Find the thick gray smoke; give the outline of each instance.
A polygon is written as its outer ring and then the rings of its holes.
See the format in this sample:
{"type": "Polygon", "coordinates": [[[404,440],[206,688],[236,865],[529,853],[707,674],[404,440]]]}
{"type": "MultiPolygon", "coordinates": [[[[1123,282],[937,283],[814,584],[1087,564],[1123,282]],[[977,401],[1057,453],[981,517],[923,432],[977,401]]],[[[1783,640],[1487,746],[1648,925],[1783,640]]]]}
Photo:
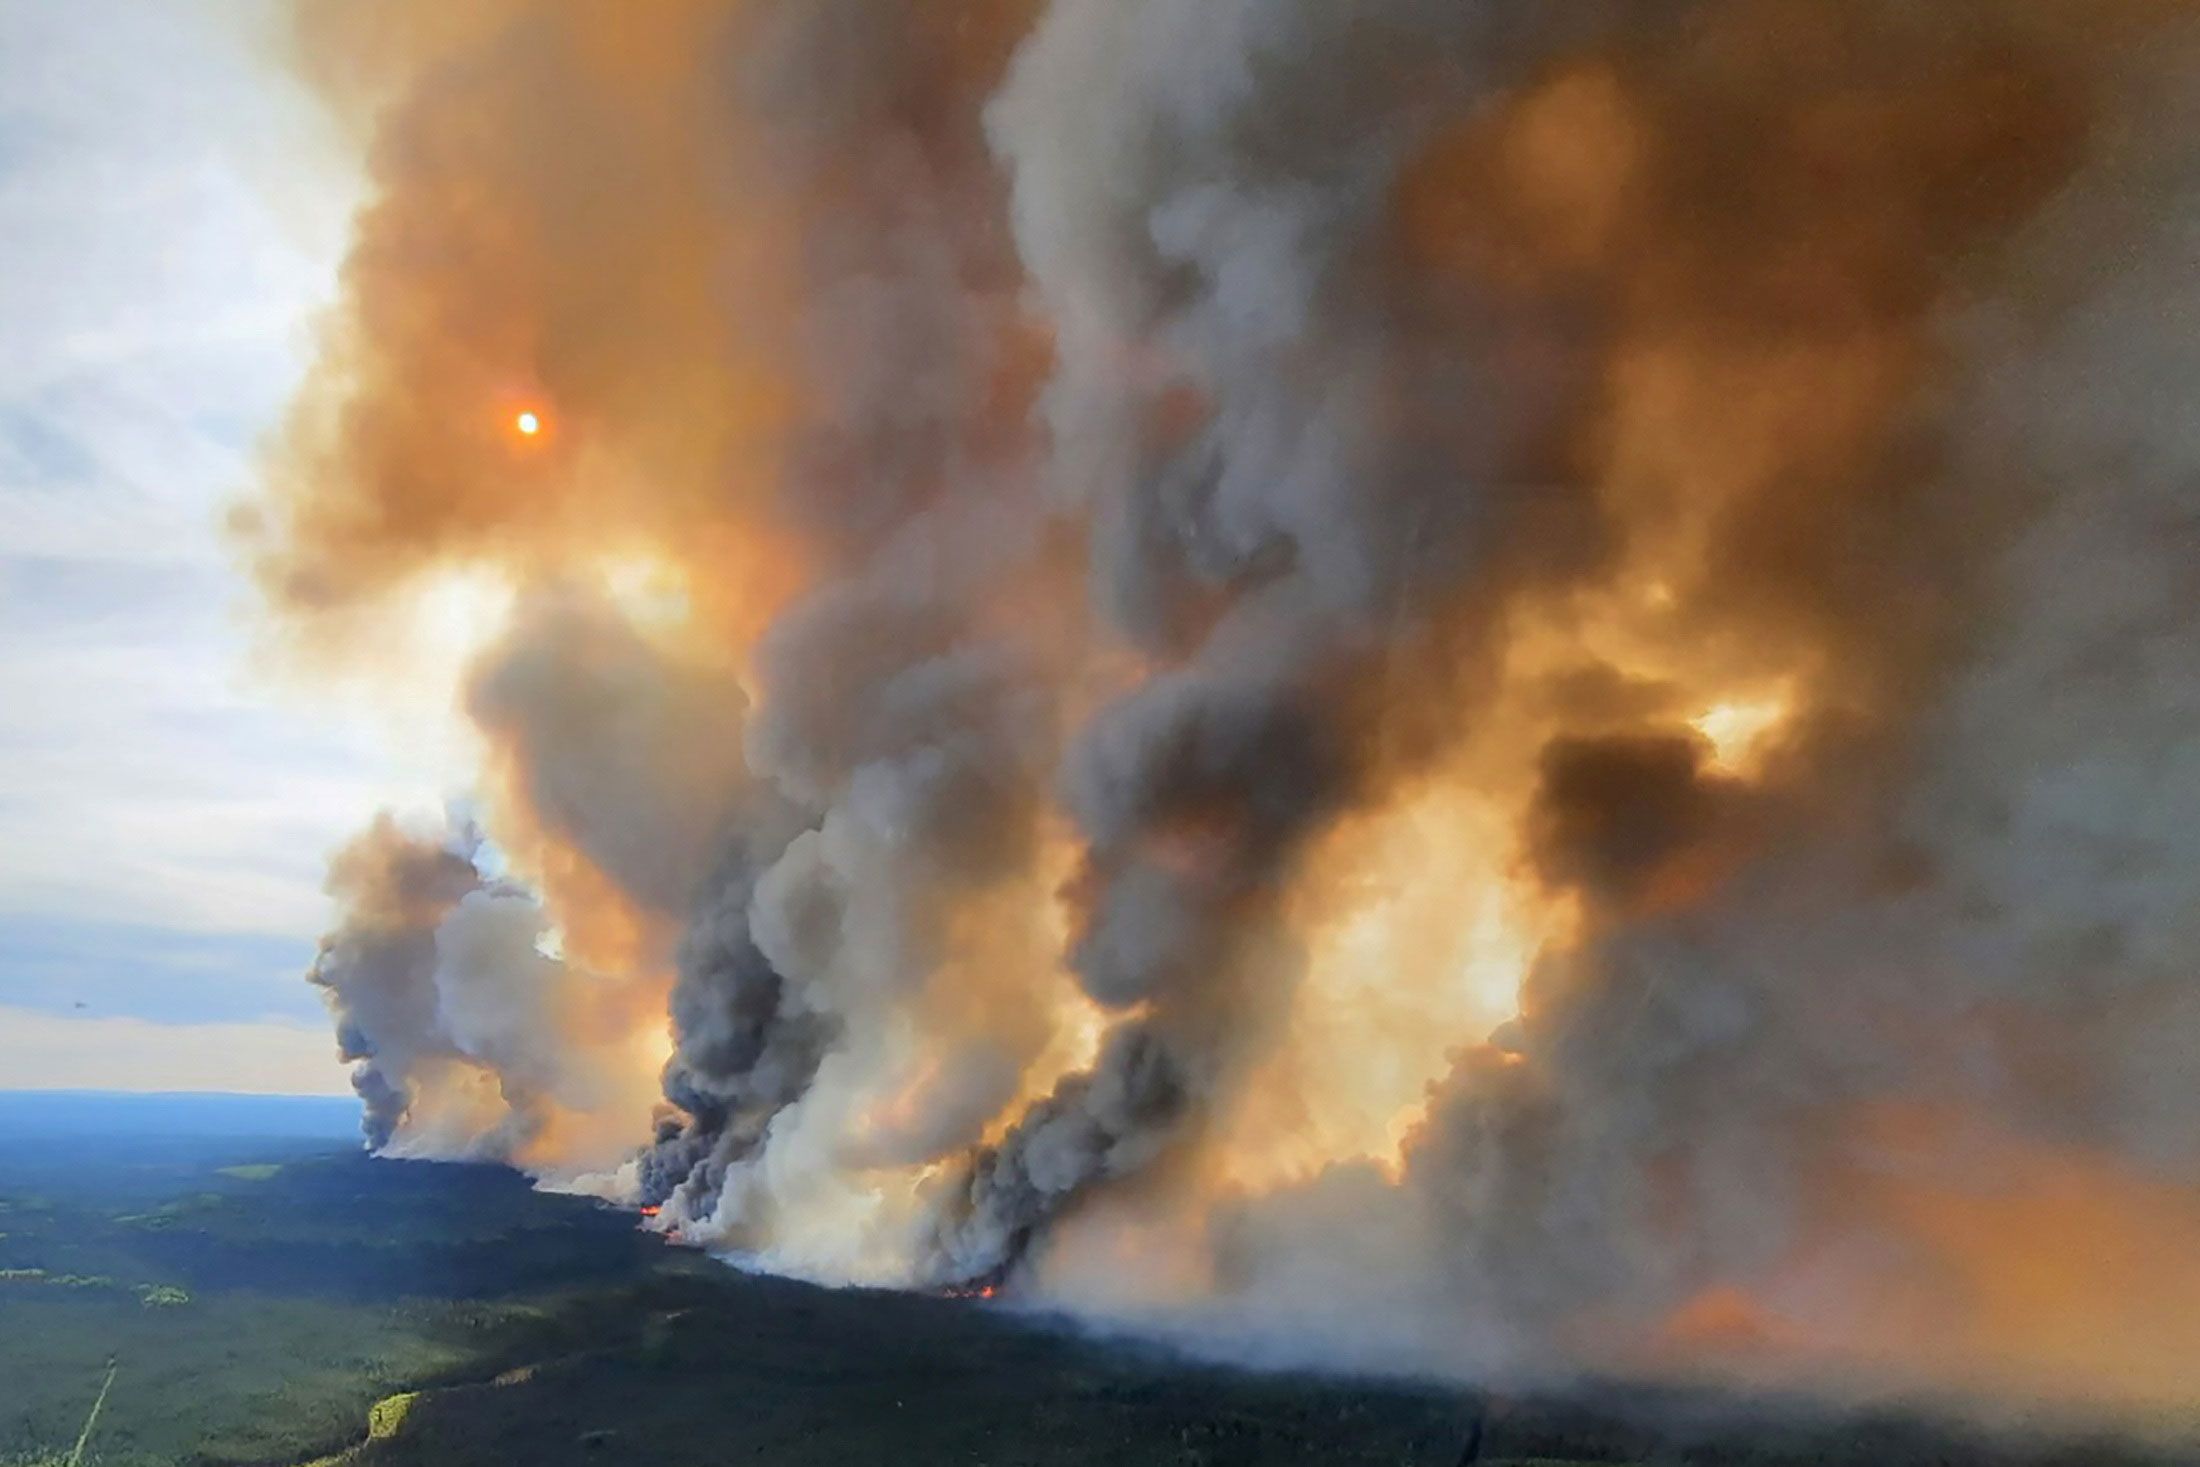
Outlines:
{"type": "Polygon", "coordinates": [[[353,1083],[364,1103],[362,1128],[369,1146],[402,1154],[471,1156],[554,1165],[566,1173],[613,1165],[631,1146],[630,1126],[638,1121],[627,1062],[618,1054],[616,1008],[628,1000],[622,985],[577,968],[547,949],[551,927],[539,901],[525,890],[481,875],[477,834],[438,839],[407,833],[385,815],[335,859],[328,886],[341,914],[308,973],[336,1018],[340,1052],[356,1064],[353,1083]]]}
{"type": "Polygon", "coordinates": [[[321,989],[335,1019],[341,1057],[357,1063],[352,1081],[364,1104],[362,1127],[369,1147],[387,1146],[410,1107],[412,1072],[423,1061],[457,1054],[439,1022],[435,982],[437,929],[482,883],[470,858],[443,845],[409,838],[384,817],[333,861],[328,890],[344,910],[341,924],[325,937],[307,978],[321,989]]]}
{"type": "Polygon", "coordinates": [[[482,1077],[500,1152],[553,1167],[633,1122],[634,1193],[686,1239],[830,1277],[1023,1288],[1248,1349],[1476,1373],[1704,1369],[2110,1400],[2189,1401],[2200,1273],[2179,1237],[2200,1220],[2200,850],[2191,741],[2200,442],[2177,395],[2200,367],[2191,241],[2200,210],[2200,41],[2184,6],[2147,0],[1682,0],[1662,5],[1439,0],[780,0],[622,12],[504,0],[459,17],[317,12],[307,56],[372,121],[379,199],[361,219],[347,331],[300,410],[258,548],[271,594],[310,628],[364,616],[452,567],[492,570],[519,589],[512,627],[477,659],[467,709],[490,747],[489,822],[542,904],[381,828],[337,867],[349,915],[319,963],[381,1145],[482,1077]],[[653,1141],[629,1085],[670,1017],[653,1141]],[[525,445],[481,423],[536,403],[552,430],[525,445]]]}
{"type": "Polygon", "coordinates": [[[478,660],[468,690],[469,713],[478,727],[503,751],[528,808],[548,834],[569,844],[641,907],[677,924],[691,912],[736,807],[750,784],[739,741],[748,706],[738,682],[721,666],[685,660],[654,647],[612,607],[584,589],[556,585],[521,605],[505,638],[478,660]]]}
{"type": "Polygon", "coordinates": [[[1529,568],[1520,553],[1567,558],[1587,489],[1565,464],[1544,462],[1544,439],[1573,404],[1568,362],[1525,382],[1477,353],[1482,322],[1453,339],[1424,339],[1421,309],[1379,265],[1394,178],[1439,97],[1414,81],[1465,93],[1471,77],[1424,78],[1430,55],[1473,58],[1481,22],[1460,5],[1401,5],[1374,19],[1336,6],[1057,4],[1024,47],[988,116],[996,146],[1012,171],[1018,244],[1059,332],[1057,368],[1041,406],[1052,447],[1049,487],[1093,521],[1093,598],[1119,634],[1159,664],[1154,674],[1091,717],[1066,752],[1064,798],[1086,842],[1083,930],[1070,961],[1089,995],[1127,1018],[1088,1075],[1073,1076],[972,1169],[968,1205],[946,1212],[941,1264],[947,1275],[997,1273],[1045,1220],[1091,1184],[1140,1168],[1264,1040],[1262,1014],[1286,1010],[1298,960],[1274,910],[1304,843],[1415,755],[1421,733],[1400,720],[1383,733],[1388,678],[1425,679],[1418,696],[1465,695],[1485,654],[1485,614],[1529,568]],[[1560,522],[1552,544],[1536,540],[1529,518],[1560,522]]]}
{"type": "Polygon", "coordinates": [[[958,36],[859,6],[784,7],[762,19],[727,83],[757,107],[756,137],[770,184],[805,221],[796,377],[818,399],[814,421],[787,447],[786,507],[832,570],[769,629],[753,656],[761,712],[746,730],[746,762],[762,788],[735,825],[682,947],[671,1003],[678,1048],[665,1073],[666,1094],[684,1115],[642,1160],[643,1199],[664,1204],[667,1223],[749,1246],[770,1238],[774,1181],[756,1168],[767,1139],[791,1153],[815,1145],[877,1164],[918,1164],[968,1148],[1045,1036],[1036,1014],[980,1011],[995,976],[957,973],[972,961],[1031,961],[1036,902],[1002,912],[992,933],[955,934],[949,918],[1027,870],[1053,741],[1051,695],[1039,673],[1053,613],[1017,627],[979,625],[1039,554],[1040,520],[1003,452],[1015,424],[985,411],[1018,286],[972,96],[954,96],[946,51],[958,36]],[[849,1137],[839,1097],[904,1062],[884,1047],[907,1039],[863,1020],[892,1013],[942,1051],[911,1121],[849,1137]],[[818,1118],[782,1116],[799,1101],[818,1118]]]}

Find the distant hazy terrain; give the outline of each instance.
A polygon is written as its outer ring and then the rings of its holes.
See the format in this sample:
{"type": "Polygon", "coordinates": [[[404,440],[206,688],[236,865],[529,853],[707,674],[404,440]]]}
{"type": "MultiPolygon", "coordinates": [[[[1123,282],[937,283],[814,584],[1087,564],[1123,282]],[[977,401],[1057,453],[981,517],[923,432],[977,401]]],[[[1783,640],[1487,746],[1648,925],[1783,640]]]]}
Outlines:
{"type": "Polygon", "coordinates": [[[357,1100],[344,1096],[277,1096],[194,1093],[125,1093],[94,1091],[0,1091],[0,1145],[14,1154],[40,1143],[94,1136],[122,1145],[188,1138],[238,1145],[267,1139],[315,1141],[356,1148],[359,1135],[357,1100]]]}
{"type": "MultiPolygon", "coordinates": [[[[112,1358],[118,1375],[84,1460],[122,1467],[172,1463],[453,1467],[619,1463],[866,1467],[876,1464],[1370,1464],[1453,1467],[1480,1405],[1457,1388],[1246,1374],[1079,1334],[997,1305],[816,1287],[744,1274],[635,1230],[631,1216],[583,1199],[542,1194],[502,1168],[376,1161],[359,1151],[349,1102],[0,1094],[0,1467],[63,1462],[112,1358]]],[[[1841,1420],[1698,1399],[1609,1393],[1502,1402],[1490,1412],[1485,1459],[1963,1467],[1977,1462],[2095,1467],[2153,1459],[2097,1444],[1964,1439],[1904,1419],[1841,1420]]]]}

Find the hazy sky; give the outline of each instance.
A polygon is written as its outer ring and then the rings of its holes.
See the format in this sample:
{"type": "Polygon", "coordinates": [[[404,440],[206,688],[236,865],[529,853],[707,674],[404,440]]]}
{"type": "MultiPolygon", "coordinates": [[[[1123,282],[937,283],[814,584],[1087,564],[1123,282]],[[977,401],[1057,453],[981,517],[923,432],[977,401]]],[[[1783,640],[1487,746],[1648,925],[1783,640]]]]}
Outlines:
{"type": "Polygon", "coordinates": [[[382,803],[435,798],[374,735],[276,689],[252,667],[248,594],[219,535],[222,509],[250,485],[255,452],[303,366],[317,308],[330,297],[353,185],[312,106],[269,58],[267,10],[242,0],[0,0],[0,1085],[331,1090],[345,1083],[316,994],[299,980],[326,912],[318,884],[326,853],[382,803]]]}

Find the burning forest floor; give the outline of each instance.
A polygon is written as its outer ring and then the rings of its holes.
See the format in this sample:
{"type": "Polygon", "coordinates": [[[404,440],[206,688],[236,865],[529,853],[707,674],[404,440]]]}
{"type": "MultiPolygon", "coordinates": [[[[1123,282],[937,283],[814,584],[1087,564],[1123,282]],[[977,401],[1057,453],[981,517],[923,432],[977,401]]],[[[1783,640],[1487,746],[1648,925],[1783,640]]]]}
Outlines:
{"type": "MultiPolygon", "coordinates": [[[[1456,1389],[1230,1371],[1143,1347],[1089,1338],[997,1303],[835,1290],[745,1275],[636,1231],[630,1217],[582,1199],[541,1194],[499,1168],[374,1162],[335,1140],[48,1134],[0,1125],[0,1464],[63,1462],[111,1358],[117,1376],[83,1460],[119,1467],[177,1463],[372,1466],[629,1462],[807,1464],[1457,1463],[1478,1415],[1477,1401],[1456,1389]]],[[[1836,1420],[1697,1399],[1604,1392],[1595,1399],[1512,1400],[1488,1414],[1481,1461],[2107,1465],[2162,1461],[2083,1443],[1985,1443],[1903,1419],[1836,1420]]]]}

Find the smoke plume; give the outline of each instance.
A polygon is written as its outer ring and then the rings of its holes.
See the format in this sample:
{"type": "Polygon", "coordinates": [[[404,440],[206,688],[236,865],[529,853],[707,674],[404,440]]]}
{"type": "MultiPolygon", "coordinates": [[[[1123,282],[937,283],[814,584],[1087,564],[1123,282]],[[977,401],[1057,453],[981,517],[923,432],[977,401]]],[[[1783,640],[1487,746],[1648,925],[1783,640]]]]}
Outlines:
{"type": "Polygon", "coordinates": [[[548,920],[531,894],[482,875],[468,834],[444,842],[406,833],[385,816],[335,858],[328,888],[341,908],[341,924],[325,938],[308,980],[323,990],[364,1107],[363,1128],[369,1147],[403,1154],[481,1156],[533,1165],[615,1167],[649,1113],[650,1095],[636,1080],[649,1055],[634,1044],[648,1033],[622,1020],[623,986],[545,952],[548,920]]]}
{"type": "Polygon", "coordinates": [[[379,628],[456,577],[509,591],[509,622],[474,651],[463,701],[486,755],[478,799],[495,866],[380,823],[335,865],[344,918],[317,961],[379,1148],[495,1154],[548,1173],[608,1169],[683,1239],[807,1275],[939,1288],[987,1283],[1267,1357],[1528,1378],[1583,1369],[2190,1409],[2200,1333],[2200,764],[2187,730],[2200,704],[2200,435],[2181,392],[2200,372],[2200,31],[2172,0],[1683,0],[1661,5],[1435,0],[752,0],[655,4],[309,5],[298,52],[370,159],[343,304],[240,532],[287,638],[386,677],[379,628]]]}

